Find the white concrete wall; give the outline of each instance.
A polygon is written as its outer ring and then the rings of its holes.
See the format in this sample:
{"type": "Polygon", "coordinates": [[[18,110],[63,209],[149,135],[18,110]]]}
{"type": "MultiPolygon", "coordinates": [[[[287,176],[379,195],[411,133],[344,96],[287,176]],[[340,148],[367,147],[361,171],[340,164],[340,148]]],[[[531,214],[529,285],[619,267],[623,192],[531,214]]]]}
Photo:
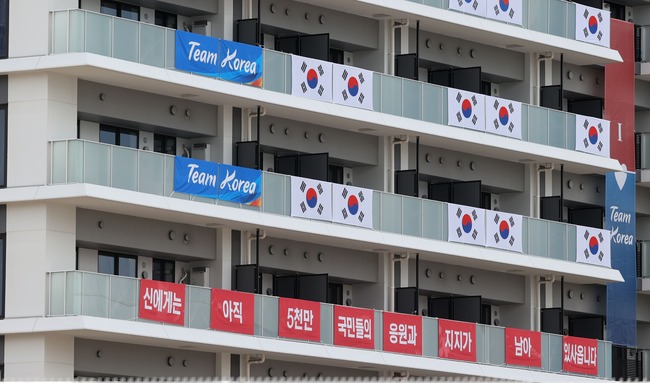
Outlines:
{"type": "Polygon", "coordinates": [[[74,380],[74,339],[71,335],[48,334],[21,334],[17,335],[5,335],[4,380],[74,380]]]}

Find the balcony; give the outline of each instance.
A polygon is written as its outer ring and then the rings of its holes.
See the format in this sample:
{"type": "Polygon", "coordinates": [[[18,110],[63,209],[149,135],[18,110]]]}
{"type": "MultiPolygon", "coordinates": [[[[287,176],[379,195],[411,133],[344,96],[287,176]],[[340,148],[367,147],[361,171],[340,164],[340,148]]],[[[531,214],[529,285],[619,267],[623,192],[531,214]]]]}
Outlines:
{"type": "Polygon", "coordinates": [[[635,133],[635,152],[636,180],[638,185],[641,186],[650,187],[650,133],[635,133]]]}
{"type": "MultiPolygon", "coordinates": [[[[82,10],[52,11],[52,54],[86,52],[167,69],[174,69],[174,30],[82,10]]],[[[467,150],[469,145],[476,145],[497,137],[491,133],[474,131],[468,134],[484,134],[486,139],[475,139],[457,135],[466,129],[447,126],[447,88],[375,72],[373,76],[373,105],[376,112],[437,124],[445,126],[444,133],[438,130],[429,132],[432,136],[440,135],[446,146],[456,150],[467,150]],[[447,146],[455,142],[458,148],[447,146]],[[459,144],[458,139],[467,140],[459,144]]],[[[532,158],[539,162],[553,162],[553,156],[543,149],[535,153],[523,143],[532,143],[571,151],[566,158],[560,159],[569,167],[574,160],[578,169],[566,169],[581,173],[593,173],[593,166],[613,167],[609,160],[592,157],[597,162],[586,160],[577,160],[572,156],[575,151],[575,133],[576,115],[531,105],[522,104],[522,140],[511,139],[513,145],[491,144],[480,153],[473,147],[469,149],[479,154],[517,161],[523,158],[532,158]]],[[[264,50],[263,65],[263,89],[286,94],[291,94],[291,55],[270,50],[264,50]]],[[[423,144],[441,145],[440,141],[428,140],[425,135],[423,144]]],[[[571,7],[570,3],[553,0],[565,7],[571,7]]],[[[351,122],[350,129],[359,130],[359,125],[351,122]]],[[[238,97],[244,97],[242,92],[232,102],[240,102],[238,97]]],[[[401,129],[408,124],[399,123],[401,129]]]]}
{"type": "MultiPolygon", "coordinates": [[[[85,183],[198,202],[250,210],[287,217],[291,216],[291,183],[290,176],[267,172],[263,172],[263,203],[261,207],[248,206],[173,192],[174,156],[76,139],[50,142],[50,185],[85,183]]],[[[373,221],[372,228],[376,231],[448,242],[447,203],[377,191],[373,191],[373,221]]],[[[523,254],[506,252],[515,257],[527,255],[549,259],[569,262],[576,267],[576,226],[568,224],[523,216],[523,254]]],[[[305,220],[295,217],[298,226],[305,220]]],[[[484,247],[469,245],[460,245],[480,248],[484,247]]],[[[615,270],[602,268],[609,271],[615,270]]]]}
{"type": "MultiPolygon", "coordinates": [[[[80,315],[120,320],[149,322],[138,318],[139,298],[139,279],[78,271],[48,272],[49,300],[48,298],[48,317],[80,315]]],[[[476,346],[478,363],[494,366],[505,366],[505,328],[476,324],[476,346]]],[[[186,285],[185,327],[207,331],[210,327],[211,290],[208,288],[186,285]]],[[[254,336],[275,339],[285,342],[295,341],[278,337],[278,297],[255,295],[255,305],[254,336]]],[[[531,370],[556,373],[562,372],[562,336],[558,335],[542,333],[542,366],[531,370]]],[[[436,318],[423,317],[423,354],[420,358],[438,358],[438,322],[436,318]]],[[[321,335],[316,344],[333,346],[333,335],[335,330],[333,314],[333,305],[321,303],[321,335]]],[[[598,340],[598,378],[611,378],[611,343],[598,340]]],[[[375,340],[374,351],[383,352],[381,336],[382,322],[382,312],[375,309],[375,340]]],[[[262,350],[249,350],[256,353],[262,350]]],[[[325,358],[337,358],[331,356],[325,358]]]]}

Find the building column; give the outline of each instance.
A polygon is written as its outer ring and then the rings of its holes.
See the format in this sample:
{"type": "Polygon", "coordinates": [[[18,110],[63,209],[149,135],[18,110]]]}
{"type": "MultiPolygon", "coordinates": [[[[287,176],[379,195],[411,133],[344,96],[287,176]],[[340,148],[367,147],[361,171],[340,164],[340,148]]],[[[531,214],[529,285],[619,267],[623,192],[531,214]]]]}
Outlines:
{"type": "Polygon", "coordinates": [[[68,381],[74,379],[74,337],[70,335],[50,334],[18,334],[5,336],[5,367],[4,380],[64,380],[68,381]]]}

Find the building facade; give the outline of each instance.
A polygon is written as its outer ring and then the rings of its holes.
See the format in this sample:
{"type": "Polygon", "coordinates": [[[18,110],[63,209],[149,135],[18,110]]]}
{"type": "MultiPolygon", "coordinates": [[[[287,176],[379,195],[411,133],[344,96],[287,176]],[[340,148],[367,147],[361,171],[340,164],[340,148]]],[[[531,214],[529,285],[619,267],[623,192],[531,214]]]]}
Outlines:
{"type": "Polygon", "coordinates": [[[363,378],[470,377],[539,381],[645,377],[650,318],[645,268],[649,193],[645,163],[648,92],[644,25],[650,25],[650,4],[644,1],[594,2],[539,1],[355,0],[161,0],[149,1],[79,0],[34,1],[0,0],[0,151],[2,270],[2,372],[5,379],[120,377],[363,378]]]}

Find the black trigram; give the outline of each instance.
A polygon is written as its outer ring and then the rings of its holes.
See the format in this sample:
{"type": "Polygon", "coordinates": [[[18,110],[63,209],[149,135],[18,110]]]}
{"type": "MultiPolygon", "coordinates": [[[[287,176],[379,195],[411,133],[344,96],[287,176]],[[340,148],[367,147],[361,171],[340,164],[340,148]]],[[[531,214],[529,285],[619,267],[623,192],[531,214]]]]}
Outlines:
{"type": "Polygon", "coordinates": [[[343,209],[342,210],[342,215],[344,219],[347,219],[348,217],[347,209],[345,208],[343,209]]]}
{"type": "Polygon", "coordinates": [[[360,84],[363,84],[365,81],[363,74],[364,73],[359,73],[358,77],[357,75],[360,84]]]}
{"type": "Polygon", "coordinates": [[[323,192],[324,191],[322,185],[319,183],[316,188],[318,191],[318,192],[320,196],[323,192]]]}
{"type": "Polygon", "coordinates": [[[365,98],[364,94],[362,93],[361,93],[358,98],[359,103],[362,104],[365,98]]]}
{"type": "Polygon", "coordinates": [[[495,15],[498,16],[500,13],[500,7],[497,5],[495,5],[494,8],[495,15]]]}
{"type": "Polygon", "coordinates": [[[301,89],[303,93],[306,93],[308,89],[307,90],[307,86],[304,81],[301,84],[301,89]]]}
{"type": "Polygon", "coordinates": [[[473,4],[472,3],[472,7],[475,11],[477,9],[479,5],[478,3],[479,2],[475,0],[473,4]]]}
{"type": "Polygon", "coordinates": [[[318,72],[320,76],[323,76],[324,74],[325,73],[323,68],[322,65],[319,65],[317,69],[318,69],[318,72]]]}
{"type": "Polygon", "coordinates": [[[361,222],[363,222],[363,220],[365,216],[363,212],[364,211],[361,211],[358,216],[358,220],[361,222]]]}
{"type": "Polygon", "coordinates": [[[349,74],[345,68],[344,71],[342,73],[342,78],[343,80],[347,80],[347,78],[349,74]]]}
{"type": "Polygon", "coordinates": [[[472,123],[475,125],[476,125],[478,118],[476,115],[473,115],[472,119],[472,123]]]}
{"type": "Polygon", "coordinates": [[[513,19],[515,13],[514,9],[511,8],[508,14],[511,19],[513,19]]]}
{"type": "Polygon", "coordinates": [[[301,66],[301,70],[303,73],[307,70],[308,66],[307,66],[306,62],[303,61],[303,62],[301,66]]]}
{"type": "Polygon", "coordinates": [[[478,231],[474,229],[472,233],[472,238],[475,239],[476,239],[478,235],[478,231]]]}
{"type": "Polygon", "coordinates": [[[365,198],[362,191],[361,190],[358,194],[360,204],[361,203],[365,200],[365,198]]]}
{"type": "Polygon", "coordinates": [[[304,212],[308,209],[307,208],[304,201],[300,203],[300,206],[302,213],[306,213],[304,212]]]}
{"type": "Polygon", "coordinates": [[[349,193],[347,189],[348,188],[344,188],[342,192],[342,194],[341,194],[344,199],[348,197],[347,196],[349,193]]]}
{"type": "Polygon", "coordinates": [[[318,93],[321,97],[325,89],[321,84],[318,89],[318,93]]]}
{"type": "Polygon", "coordinates": [[[304,193],[305,190],[307,185],[306,184],[303,180],[300,186],[301,193],[302,192],[304,193]]]}
{"type": "Polygon", "coordinates": [[[321,215],[324,209],[323,205],[319,203],[319,205],[317,211],[318,214],[321,215]]]}

